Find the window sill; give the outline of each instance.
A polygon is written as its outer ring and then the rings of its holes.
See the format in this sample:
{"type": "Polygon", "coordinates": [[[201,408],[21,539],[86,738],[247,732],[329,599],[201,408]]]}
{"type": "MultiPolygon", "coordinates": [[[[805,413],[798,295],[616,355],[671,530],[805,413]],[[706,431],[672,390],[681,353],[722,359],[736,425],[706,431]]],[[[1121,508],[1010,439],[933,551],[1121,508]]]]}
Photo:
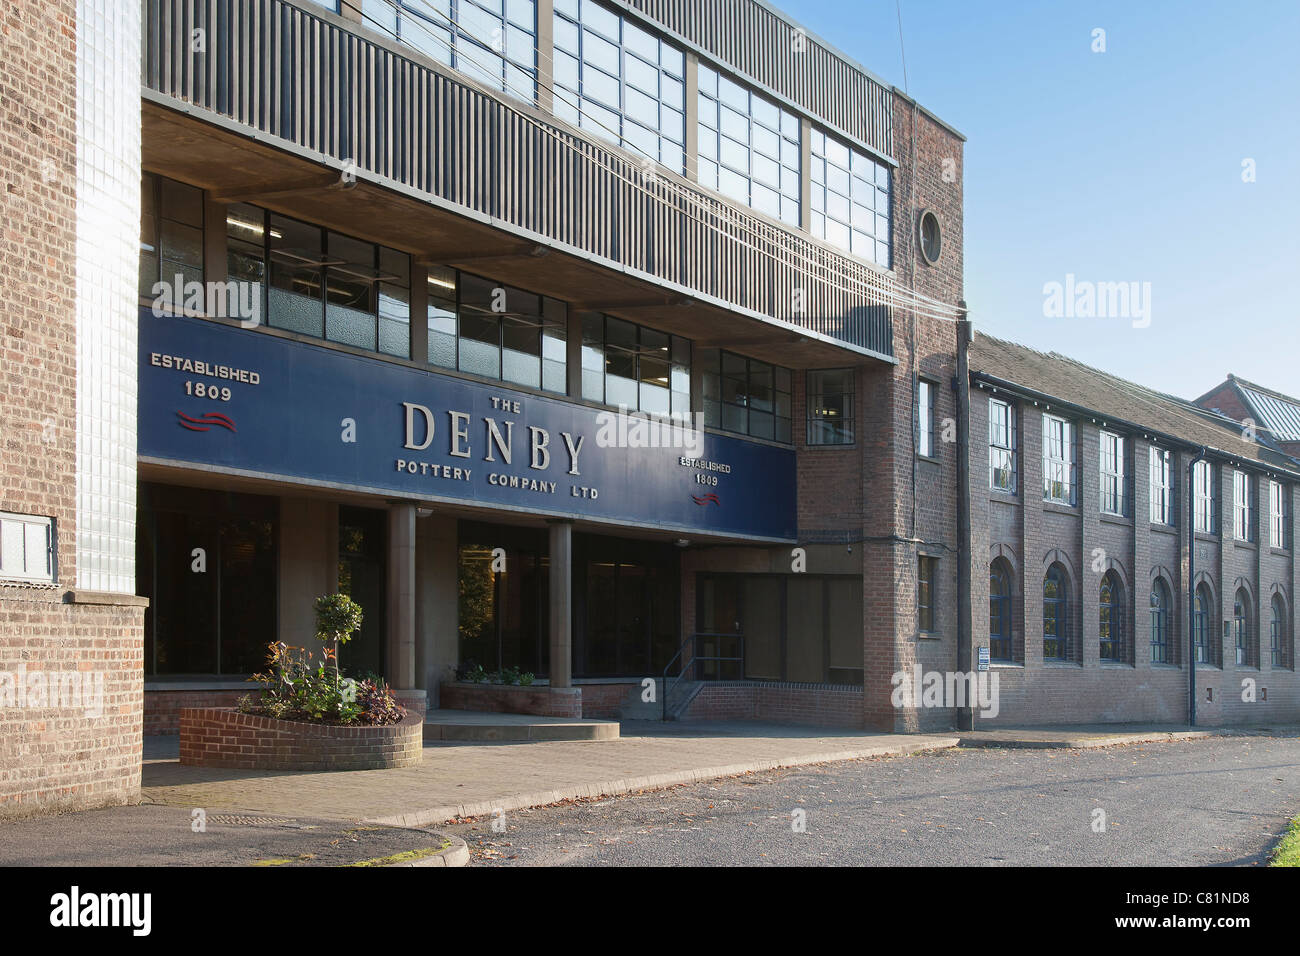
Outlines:
{"type": "Polygon", "coordinates": [[[944,635],[937,632],[929,632],[919,631],[914,635],[914,639],[922,641],[940,641],[944,639],[944,635]]]}
{"type": "Polygon", "coordinates": [[[1274,556],[1286,558],[1290,557],[1291,553],[1289,549],[1270,546],[1269,549],[1269,553],[1274,556]]]}
{"type": "Polygon", "coordinates": [[[1107,669],[1117,669],[1132,670],[1136,669],[1136,665],[1127,662],[1108,660],[1098,660],[1098,666],[1107,669]]]}
{"type": "Polygon", "coordinates": [[[996,661],[990,661],[990,670],[1019,670],[1023,671],[1025,668],[1025,664],[1008,661],[1002,662],[996,661]]]}
{"type": "Polygon", "coordinates": [[[1212,543],[1219,544],[1219,535],[1216,533],[1209,533],[1201,531],[1195,531],[1195,540],[1199,542],[1212,543]]]}
{"type": "Polygon", "coordinates": [[[1002,489],[992,488],[989,491],[990,500],[995,500],[1018,504],[1019,500],[1019,496],[1017,492],[1002,489]]]}
{"type": "Polygon", "coordinates": [[[1082,669],[1082,663],[1065,660],[1044,660],[1042,663],[1044,667],[1064,669],[1082,669]]]}
{"type": "Polygon", "coordinates": [[[1164,662],[1152,662],[1150,666],[1153,669],[1173,671],[1181,671],[1182,669],[1181,665],[1164,662]]]}
{"type": "Polygon", "coordinates": [[[942,466],[943,462],[941,459],[932,455],[924,455],[918,453],[916,457],[919,461],[937,466],[942,466]]]}
{"type": "Polygon", "coordinates": [[[1250,551],[1257,551],[1257,544],[1252,541],[1234,538],[1233,541],[1234,548],[1250,551]]]}
{"type": "Polygon", "coordinates": [[[856,442],[849,442],[845,443],[820,443],[816,444],[808,443],[804,444],[800,449],[801,451],[805,450],[810,452],[850,450],[857,447],[856,442]]]}
{"type": "Polygon", "coordinates": [[[1106,512],[1100,512],[1100,522],[1128,527],[1133,527],[1133,520],[1127,516],[1114,514],[1106,512]]]}
{"type": "Polygon", "coordinates": [[[1078,505],[1070,505],[1055,501],[1043,500],[1043,511],[1078,516],[1082,513],[1078,505]]]}
{"type": "Polygon", "coordinates": [[[1154,522],[1149,524],[1149,528],[1150,532],[1173,536],[1177,536],[1180,532],[1178,528],[1174,526],[1166,524],[1154,522]]]}

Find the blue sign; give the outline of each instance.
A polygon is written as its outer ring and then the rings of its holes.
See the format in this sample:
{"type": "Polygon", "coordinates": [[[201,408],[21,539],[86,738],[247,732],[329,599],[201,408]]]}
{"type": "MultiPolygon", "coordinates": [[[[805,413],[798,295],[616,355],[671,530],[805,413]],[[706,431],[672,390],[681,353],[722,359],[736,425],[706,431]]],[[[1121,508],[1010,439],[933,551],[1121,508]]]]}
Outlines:
{"type": "Polygon", "coordinates": [[[139,336],[139,454],[142,458],[203,466],[223,471],[374,492],[417,501],[458,503],[678,531],[789,541],[796,537],[794,450],[650,421],[646,417],[547,398],[200,319],[156,315],[143,308],[139,336]]]}

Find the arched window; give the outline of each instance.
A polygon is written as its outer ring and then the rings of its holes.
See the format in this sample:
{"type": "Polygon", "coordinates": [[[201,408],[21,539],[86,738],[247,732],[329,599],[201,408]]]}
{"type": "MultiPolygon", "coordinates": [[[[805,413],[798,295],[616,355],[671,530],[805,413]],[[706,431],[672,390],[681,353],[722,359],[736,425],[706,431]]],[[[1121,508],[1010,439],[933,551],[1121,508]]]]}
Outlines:
{"type": "Polygon", "coordinates": [[[1002,661],[1013,661],[1011,629],[1011,577],[1005,561],[998,559],[990,565],[990,655],[992,659],[1002,661]]]}
{"type": "Polygon", "coordinates": [[[1254,663],[1250,651],[1248,636],[1249,632],[1250,603],[1249,597],[1244,588],[1239,588],[1236,593],[1234,601],[1233,622],[1233,632],[1236,654],[1236,664],[1248,666],[1254,663]]]}
{"type": "Polygon", "coordinates": [[[1150,600],[1150,629],[1151,659],[1152,663],[1170,664],[1169,625],[1170,593],[1162,578],[1157,578],[1152,585],[1150,600]]]}
{"type": "Polygon", "coordinates": [[[1116,573],[1112,570],[1103,575],[1099,595],[1099,622],[1100,660],[1120,662],[1128,661],[1124,639],[1124,607],[1122,586],[1116,573]]]}
{"type": "Polygon", "coordinates": [[[1194,650],[1196,663],[1214,663],[1214,658],[1209,640],[1210,609],[1211,601],[1209,590],[1207,584],[1203,583],[1196,588],[1192,625],[1194,650]]]}
{"type": "Polygon", "coordinates": [[[1044,638],[1044,660],[1068,660],[1068,592],[1066,575],[1059,564],[1053,564],[1044,579],[1043,628],[1044,638]]]}
{"type": "Polygon", "coordinates": [[[1275,594],[1271,603],[1270,643],[1271,649],[1271,665],[1276,668],[1287,667],[1287,653],[1288,645],[1285,624],[1285,608],[1281,594],[1275,594]]]}

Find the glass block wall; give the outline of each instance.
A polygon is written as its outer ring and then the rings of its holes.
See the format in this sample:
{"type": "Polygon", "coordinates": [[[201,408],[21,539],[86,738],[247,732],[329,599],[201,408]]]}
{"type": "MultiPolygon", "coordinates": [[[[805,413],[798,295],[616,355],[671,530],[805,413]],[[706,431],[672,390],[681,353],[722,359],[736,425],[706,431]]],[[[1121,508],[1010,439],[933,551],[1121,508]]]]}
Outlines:
{"type": "Polygon", "coordinates": [[[140,107],[141,5],[109,0],[77,0],[77,178],[76,187],[77,471],[76,587],[89,590],[135,593],[136,385],[137,294],[140,216],[141,142],[140,107]]]}

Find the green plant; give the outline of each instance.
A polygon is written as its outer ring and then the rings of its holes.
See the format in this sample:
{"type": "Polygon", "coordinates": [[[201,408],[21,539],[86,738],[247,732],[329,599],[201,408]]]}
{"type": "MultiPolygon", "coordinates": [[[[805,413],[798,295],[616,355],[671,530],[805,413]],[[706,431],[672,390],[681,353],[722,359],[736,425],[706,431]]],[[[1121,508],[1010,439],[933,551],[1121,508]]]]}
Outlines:
{"type": "Polygon", "coordinates": [[[380,724],[397,723],[406,716],[406,710],[398,703],[385,683],[379,678],[358,681],[341,678],[337,666],[337,657],[328,648],[318,661],[311,652],[279,642],[269,645],[268,670],[252,677],[264,687],[259,701],[245,695],[238,703],[238,710],[283,719],[348,724],[353,723],[380,724]]]}
{"type": "Polygon", "coordinates": [[[339,682],[338,651],[339,645],[347,643],[361,626],[363,619],[362,608],[346,595],[339,592],[317,598],[314,606],[316,618],[316,637],[323,642],[331,645],[326,654],[333,662],[335,684],[339,682]]]}
{"type": "Polygon", "coordinates": [[[519,684],[522,686],[529,686],[533,684],[535,680],[535,675],[531,672],[523,672],[519,678],[519,684]]]}

